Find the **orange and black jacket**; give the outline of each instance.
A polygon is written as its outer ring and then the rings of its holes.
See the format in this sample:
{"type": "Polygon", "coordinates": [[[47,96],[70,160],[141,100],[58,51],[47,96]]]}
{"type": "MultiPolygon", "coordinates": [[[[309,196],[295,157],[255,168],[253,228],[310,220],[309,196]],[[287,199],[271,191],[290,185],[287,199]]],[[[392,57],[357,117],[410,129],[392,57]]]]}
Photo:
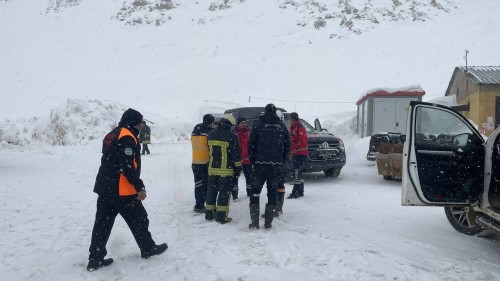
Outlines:
{"type": "Polygon", "coordinates": [[[103,196],[135,196],[138,192],[144,188],[143,182],[140,178],[141,162],[140,155],[140,145],[137,138],[138,132],[135,128],[124,126],[119,126],[106,135],[103,141],[101,164],[96,178],[96,182],[94,188],[94,192],[103,196]]]}
{"type": "Polygon", "coordinates": [[[231,131],[231,125],[226,123],[221,122],[216,130],[209,134],[208,141],[210,156],[208,171],[209,176],[218,176],[225,177],[234,176],[240,173],[242,165],[240,144],[239,143],[237,135],[231,131]]]}
{"type": "Polygon", "coordinates": [[[208,164],[209,160],[208,136],[208,135],[213,129],[209,124],[203,123],[199,123],[201,124],[196,125],[193,131],[191,136],[192,152],[192,164],[200,164],[204,165],[208,164]]]}

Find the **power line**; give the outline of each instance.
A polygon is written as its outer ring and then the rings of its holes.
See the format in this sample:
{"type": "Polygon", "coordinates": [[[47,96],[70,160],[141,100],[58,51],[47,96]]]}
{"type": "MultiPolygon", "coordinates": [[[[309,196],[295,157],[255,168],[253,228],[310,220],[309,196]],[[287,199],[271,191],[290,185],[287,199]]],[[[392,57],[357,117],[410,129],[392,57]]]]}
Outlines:
{"type": "Polygon", "coordinates": [[[353,104],[356,102],[350,102],[342,101],[338,102],[328,101],[307,101],[291,100],[275,99],[261,98],[253,96],[249,96],[249,102],[251,98],[260,100],[277,101],[290,102],[307,103],[348,103],[353,104]]]}

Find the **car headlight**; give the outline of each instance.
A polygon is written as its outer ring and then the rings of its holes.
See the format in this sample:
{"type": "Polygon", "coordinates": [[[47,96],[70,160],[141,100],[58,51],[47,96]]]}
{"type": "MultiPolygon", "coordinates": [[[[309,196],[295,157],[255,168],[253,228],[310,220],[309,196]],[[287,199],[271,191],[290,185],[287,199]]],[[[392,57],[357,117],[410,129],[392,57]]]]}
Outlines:
{"type": "Polygon", "coordinates": [[[346,150],[345,149],[345,147],[343,142],[340,138],[339,140],[339,146],[342,151],[346,150]]]}

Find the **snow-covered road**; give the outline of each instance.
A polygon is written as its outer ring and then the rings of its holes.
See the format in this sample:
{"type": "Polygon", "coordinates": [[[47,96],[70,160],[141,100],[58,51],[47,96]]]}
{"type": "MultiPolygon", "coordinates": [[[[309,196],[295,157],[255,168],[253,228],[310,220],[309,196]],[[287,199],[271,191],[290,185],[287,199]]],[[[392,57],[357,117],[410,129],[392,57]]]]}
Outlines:
{"type": "MultiPolygon", "coordinates": [[[[85,269],[95,210],[96,195],[91,192],[100,159],[99,141],[86,146],[58,147],[39,146],[2,148],[0,168],[2,197],[0,209],[2,223],[0,245],[2,252],[0,268],[4,280],[259,280],[500,280],[500,245],[494,240],[463,235],[455,231],[448,223],[442,208],[400,207],[400,181],[384,181],[377,173],[374,163],[364,160],[368,139],[360,139],[350,144],[347,151],[348,163],[338,178],[329,179],[320,174],[306,175],[305,197],[297,200],[285,200],[284,215],[276,219],[271,230],[249,230],[248,199],[240,189],[241,200],[231,204],[232,223],[224,225],[205,221],[203,216],[193,213],[193,180],[190,166],[191,150],[188,142],[151,146],[152,155],[143,156],[143,177],[149,194],[145,204],[150,216],[150,230],[157,243],[168,242],[169,248],[165,254],[146,260],[140,258],[139,251],[130,232],[122,219],[117,219],[108,246],[108,256],[115,258],[115,264],[89,274],[85,269]]],[[[261,205],[267,200],[264,194],[261,205]]]]}

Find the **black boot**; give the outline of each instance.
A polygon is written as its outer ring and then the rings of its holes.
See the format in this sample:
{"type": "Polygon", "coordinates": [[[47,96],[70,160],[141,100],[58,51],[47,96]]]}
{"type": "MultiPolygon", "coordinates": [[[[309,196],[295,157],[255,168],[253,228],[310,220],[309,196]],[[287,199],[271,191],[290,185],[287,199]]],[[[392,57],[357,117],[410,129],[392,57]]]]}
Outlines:
{"type": "Polygon", "coordinates": [[[154,245],[150,250],[146,251],[141,251],[141,257],[145,259],[147,259],[152,256],[161,254],[162,253],[166,250],[168,249],[168,245],[165,243],[158,245],[154,245]]]}
{"type": "Polygon", "coordinates": [[[215,219],[215,211],[213,210],[206,210],[205,213],[205,218],[207,221],[211,221],[215,219]]]}
{"type": "Polygon", "coordinates": [[[300,189],[297,184],[295,184],[291,193],[287,198],[288,199],[296,199],[300,197],[299,195],[299,191],[300,189]]]}
{"type": "Polygon", "coordinates": [[[278,197],[277,201],[276,212],[278,215],[283,213],[283,208],[285,193],[283,192],[278,192],[278,197]]]}
{"type": "Polygon", "coordinates": [[[267,229],[272,227],[272,223],[275,213],[275,211],[276,205],[274,205],[266,204],[265,211],[265,228],[267,229]]]}
{"type": "Polygon", "coordinates": [[[250,211],[251,223],[249,226],[249,228],[259,228],[259,220],[260,204],[250,204],[250,211]]]}
{"type": "Polygon", "coordinates": [[[102,267],[105,267],[110,265],[113,263],[113,259],[111,258],[107,258],[109,259],[97,259],[99,260],[94,259],[90,259],[88,264],[87,266],[87,270],[92,272],[102,267]]]}
{"type": "Polygon", "coordinates": [[[198,213],[205,213],[205,211],[206,211],[204,206],[195,205],[193,209],[193,212],[198,213]]]}
{"type": "Polygon", "coordinates": [[[215,214],[215,220],[220,223],[223,224],[227,223],[232,221],[232,218],[228,217],[226,211],[217,211],[215,214]]]}

